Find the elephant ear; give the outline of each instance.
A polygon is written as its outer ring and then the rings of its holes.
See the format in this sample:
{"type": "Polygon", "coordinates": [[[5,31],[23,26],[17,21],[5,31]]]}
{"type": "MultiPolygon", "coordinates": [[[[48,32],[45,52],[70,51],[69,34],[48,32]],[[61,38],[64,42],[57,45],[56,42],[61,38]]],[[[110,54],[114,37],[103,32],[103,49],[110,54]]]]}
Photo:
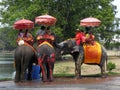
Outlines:
{"type": "Polygon", "coordinates": [[[71,52],[73,53],[74,52],[79,52],[79,46],[74,46],[71,52]]]}
{"type": "Polygon", "coordinates": [[[80,51],[81,53],[85,51],[84,50],[82,46],[78,47],[80,48],[80,51]]]}
{"type": "Polygon", "coordinates": [[[20,46],[24,44],[24,40],[20,40],[18,43],[19,47],[20,46]]]}

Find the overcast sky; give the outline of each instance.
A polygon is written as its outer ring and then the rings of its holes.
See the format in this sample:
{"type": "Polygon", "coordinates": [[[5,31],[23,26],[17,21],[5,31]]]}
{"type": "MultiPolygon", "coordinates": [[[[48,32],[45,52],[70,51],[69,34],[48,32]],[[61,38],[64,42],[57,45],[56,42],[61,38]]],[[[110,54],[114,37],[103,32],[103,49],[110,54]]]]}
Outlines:
{"type": "Polygon", "coordinates": [[[117,6],[117,11],[118,11],[116,15],[116,17],[119,17],[120,19],[120,0],[114,0],[113,4],[117,6]]]}

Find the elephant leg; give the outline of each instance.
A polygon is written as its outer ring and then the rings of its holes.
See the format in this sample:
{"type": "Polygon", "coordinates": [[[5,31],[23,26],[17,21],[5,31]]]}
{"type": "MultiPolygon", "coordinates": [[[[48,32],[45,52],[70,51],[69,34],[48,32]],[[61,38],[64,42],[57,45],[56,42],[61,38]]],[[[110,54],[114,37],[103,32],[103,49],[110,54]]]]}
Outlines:
{"type": "Polygon", "coordinates": [[[48,58],[48,62],[49,70],[49,81],[53,81],[53,74],[54,66],[55,58],[55,54],[53,53],[52,52],[51,57],[48,58]]]}
{"type": "Polygon", "coordinates": [[[80,78],[81,76],[81,65],[79,61],[79,59],[76,64],[77,74],[77,78],[80,78]]]}
{"type": "Polygon", "coordinates": [[[82,77],[81,76],[81,67],[82,59],[80,58],[82,58],[81,54],[77,54],[79,55],[76,57],[78,57],[75,62],[75,72],[76,78],[82,77]]]}
{"type": "Polygon", "coordinates": [[[73,53],[72,55],[75,62],[75,78],[79,78],[78,69],[77,61],[78,53],[73,53]]]}
{"type": "Polygon", "coordinates": [[[21,81],[20,80],[20,71],[18,70],[16,70],[15,79],[14,81],[17,82],[21,81]]]}
{"type": "Polygon", "coordinates": [[[53,81],[53,71],[54,63],[50,61],[48,63],[49,70],[48,74],[49,72],[49,81],[53,81]]]}
{"type": "Polygon", "coordinates": [[[82,78],[81,73],[81,68],[82,64],[80,62],[79,71],[80,69],[79,74],[79,78],[82,78]]]}
{"type": "Polygon", "coordinates": [[[24,82],[26,79],[26,69],[24,65],[21,67],[21,76],[20,77],[22,82],[24,82]]]}
{"type": "Polygon", "coordinates": [[[47,73],[47,78],[49,81],[50,75],[50,71],[48,61],[46,65],[47,73]]]}
{"type": "Polygon", "coordinates": [[[78,67],[78,71],[80,79],[82,77],[81,74],[81,68],[83,61],[83,52],[79,53],[77,61],[78,67]]]}
{"type": "Polygon", "coordinates": [[[44,61],[40,58],[38,58],[38,62],[41,68],[42,74],[42,78],[43,82],[46,82],[47,81],[47,77],[46,72],[45,63],[42,62],[44,61]]]}
{"type": "Polygon", "coordinates": [[[28,80],[32,80],[31,73],[32,75],[32,64],[28,66],[27,79],[28,80]]]}
{"type": "Polygon", "coordinates": [[[52,63],[50,58],[47,58],[47,78],[49,81],[53,81],[53,72],[52,67],[52,63]]]}
{"type": "Polygon", "coordinates": [[[42,71],[42,76],[43,82],[46,82],[47,80],[47,71],[45,63],[43,63],[42,65],[41,63],[42,71]]]}
{"type": "Polygon", "coordinates": [[[78,67],[77,62],[75,62],[75,78],[79,78],[78,67]]]}
{"type": "Polygon", "coordinates": [[[20,70],[20,65],[16,63],[15,66],[16,72],[15,76],[15,80],[13,81],[18,82],[20,81],[20,77],[21,71],[20,72],[21,68],[20,70]]]}
{"type": "Polygon", "coordinates": [[[101,71],[101,77],[105,77],[104,72],[105,74],[105,65],[104,63],[101,67],[100,65],[101,71]]]}

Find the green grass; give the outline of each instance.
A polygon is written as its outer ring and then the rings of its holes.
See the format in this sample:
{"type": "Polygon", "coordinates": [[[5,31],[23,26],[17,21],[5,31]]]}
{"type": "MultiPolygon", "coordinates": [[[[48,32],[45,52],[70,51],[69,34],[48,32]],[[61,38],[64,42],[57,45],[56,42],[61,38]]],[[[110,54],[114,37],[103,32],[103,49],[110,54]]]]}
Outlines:
{"type": "Polygon", "coordinates": [[[74,77],[76,75],[72,74],[55,74],[52,76],[57,77],[74,77]]]}
{"type": "Polygon", "coordinates": [[[111,75],[120,75],[120,73],[114,72],[109,72],[106,74],[111,75]]]}
{"type": "Polygon", "coordinates": [[[0,81],[8,81],[13,79],[11,78],[4,78],[0,79],[0,81]]]}
{"type": "MultiPolygon", "coordinates": [[[[55,74],[52,76],[57,77],[71,77],[71,78],[76,76],[73,74],[55,74]]],[[[120,73],[112,72],[107,72],[109,73],[105,73],[105,75],[112,76],[120,75],[120,73]]],[[[96,77],[101,75],[101,73],[96,73],[98,74],[92,74],[86,75],[82,75],[84,78],[84,76],[88,77],[93,76],[91,77],[96,77]]]]}

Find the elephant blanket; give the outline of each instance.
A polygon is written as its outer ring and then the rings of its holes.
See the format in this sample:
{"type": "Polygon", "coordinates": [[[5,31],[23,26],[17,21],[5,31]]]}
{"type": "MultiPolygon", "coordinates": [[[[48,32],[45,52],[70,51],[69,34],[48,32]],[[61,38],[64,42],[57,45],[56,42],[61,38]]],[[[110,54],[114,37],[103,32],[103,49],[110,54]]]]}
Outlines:
{"type": "Polygon", "coordinates": [[[93,63],[100,64],[101,56],[102,51],[101,50],[101,45],[97,42],[95,42],[94,45],[86,45],[82,46],[84,47],[84,54],[85,52],[84,57],[84,63],[87,64],[93,63]]]}

